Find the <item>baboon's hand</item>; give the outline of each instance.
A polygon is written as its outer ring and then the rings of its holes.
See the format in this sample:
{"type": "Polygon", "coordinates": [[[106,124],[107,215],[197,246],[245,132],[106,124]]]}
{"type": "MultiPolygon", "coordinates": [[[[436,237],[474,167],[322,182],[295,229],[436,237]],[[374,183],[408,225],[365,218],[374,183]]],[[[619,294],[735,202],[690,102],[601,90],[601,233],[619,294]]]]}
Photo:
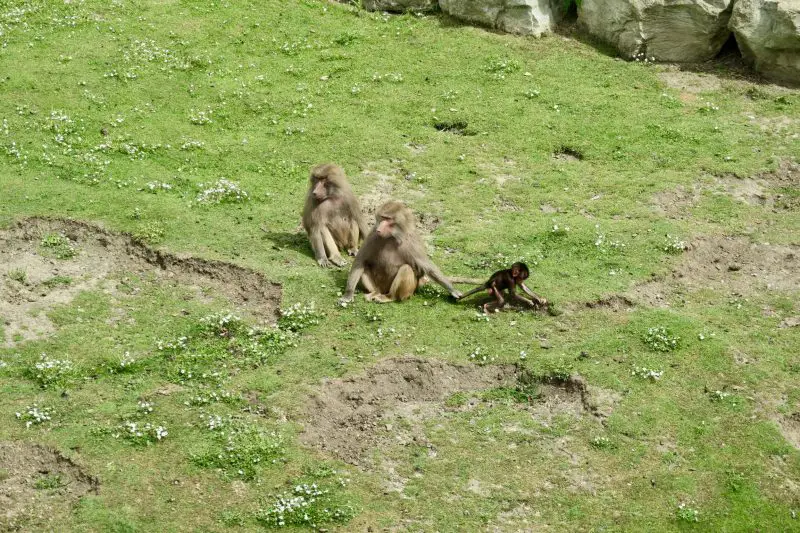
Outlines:
{"type": "Polygon", "coordinates": [[[317,260],[319,266],[323,267],[324,268],[330,268],[334,265],[326,258],[321,258],[317,260]]]}

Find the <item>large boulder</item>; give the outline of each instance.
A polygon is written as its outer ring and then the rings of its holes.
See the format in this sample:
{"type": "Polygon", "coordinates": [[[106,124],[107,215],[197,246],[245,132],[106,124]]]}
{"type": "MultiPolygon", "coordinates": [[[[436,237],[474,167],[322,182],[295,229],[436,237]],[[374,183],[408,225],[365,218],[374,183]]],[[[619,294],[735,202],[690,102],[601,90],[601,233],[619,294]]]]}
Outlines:
{"type": "Polygon", "coordinates": [[[730,28],[735,34],[738,46],[744,58],[754,66],[755,70],[772,79],[796,84],[800,83],[800,0],[736,0],[730,22],[730,28]]]}
{"type": "Polygon", "coordinates": [[[439,0],[362,0],[362,5],[366,10],[373,11],[383,11],[400,13],[409,11],[416,12],[423,12],[435,10],[439,0]]]}
{"type": "Polygon", "coordinates": [[[458,19],[511,33],[537,36],[550,31],[564,16],[564,0],[439,0],[439,5],[443,11],[458,19]]]}
{"type": "Polygon", "coordinates": [[[728,27],[732,6],[732,0],[582,0],[579,9],[579,21],[591,34],[616,47],[623,56],[630,58],[654,58],[660,61],[685,62],[698,62],[707,60],[716,56],[730,35],[728,27]]]}

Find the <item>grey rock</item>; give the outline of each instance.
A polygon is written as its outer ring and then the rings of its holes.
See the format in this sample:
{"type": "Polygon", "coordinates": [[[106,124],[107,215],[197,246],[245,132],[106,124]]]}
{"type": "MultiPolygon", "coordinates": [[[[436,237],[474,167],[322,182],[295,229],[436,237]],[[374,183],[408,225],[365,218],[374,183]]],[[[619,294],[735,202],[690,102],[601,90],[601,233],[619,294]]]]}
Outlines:
{"type": "Polygon", "coordinates": [[[659,61],[698,62],[710,59],[717,55],[730,35],[728,27],[732,8],[732,0],[582,0],[578,15],[579,23],[590,33],[615,47],[625,57],[632,59],[654,59],[659,61]]]}
{"type": "Polygon", "coordinates": [[[510,33],[537,36],[550,32],[556,24],[562,20],[564,13],[564,0],[439,0],[440,7],[445,12],[458,19],[510,33]]]}
{"type": "Polygon", "coordinates": [[[800,0],[736,0],[729,26],[735,34],[738,46],[743,56],[759,73],[773,80],[800,84],[800,0]]]}

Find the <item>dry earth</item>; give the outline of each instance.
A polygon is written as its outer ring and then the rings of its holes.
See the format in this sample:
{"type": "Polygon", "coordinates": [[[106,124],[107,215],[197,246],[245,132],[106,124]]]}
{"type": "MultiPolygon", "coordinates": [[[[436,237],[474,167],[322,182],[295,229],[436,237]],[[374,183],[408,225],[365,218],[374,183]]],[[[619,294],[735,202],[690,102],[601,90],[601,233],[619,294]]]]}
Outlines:
{"type": "Polygon", "coordinates": [[[7,230],[0,230],[0,301],[6,346],[13,346],[16,338],[26,341],[52,334],[53,327],[47,316],[47,311],[55,306],[68,303],[81,291],[101,288],[113,294],[117,282],[110,278],[115,273],[149,274],[195,289],[200,297],[209,290],[222,295],[261,321],[274,321],[280,303],[281,291],[279,285],[267,281],[260,273],[228,263],[172,254],[150,248],[125,234],[118,234],[84,222],[56,219],[33,218],[21,221],[7,230]],[[77,253],[69,259],[57,259],[44,252],[40,243],[45,235],[59,235],[66,238],[77,253]],[[14,279],[16,273],[25,273],[24,282],[14,279]]]}
{"type": "Polygon", "coordinates": [[[0,531],[22,531],[34,529],[52,531],[58,531],[59,525],[53,521],[66,512],[82,497],[87,494],[96,494],[99,489],[99,481],[88,474],[72,461],[55,451],[39,445],[20,442],[0,442],[0,531]]]}

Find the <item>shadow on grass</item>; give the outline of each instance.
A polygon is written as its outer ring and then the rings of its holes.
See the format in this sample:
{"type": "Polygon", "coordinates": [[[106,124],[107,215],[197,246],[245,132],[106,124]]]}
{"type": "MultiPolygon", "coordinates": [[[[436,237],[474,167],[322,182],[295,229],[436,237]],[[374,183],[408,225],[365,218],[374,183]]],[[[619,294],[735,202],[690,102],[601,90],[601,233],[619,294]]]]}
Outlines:
{"type": "Polygon", "coordinates": [[[272,248],[275,250],[292,250],[314,259],[314,254],[307,237],[304,232],[290,232],[272,231],[262,228],[265,239],[272,242],[272,248]]]}

